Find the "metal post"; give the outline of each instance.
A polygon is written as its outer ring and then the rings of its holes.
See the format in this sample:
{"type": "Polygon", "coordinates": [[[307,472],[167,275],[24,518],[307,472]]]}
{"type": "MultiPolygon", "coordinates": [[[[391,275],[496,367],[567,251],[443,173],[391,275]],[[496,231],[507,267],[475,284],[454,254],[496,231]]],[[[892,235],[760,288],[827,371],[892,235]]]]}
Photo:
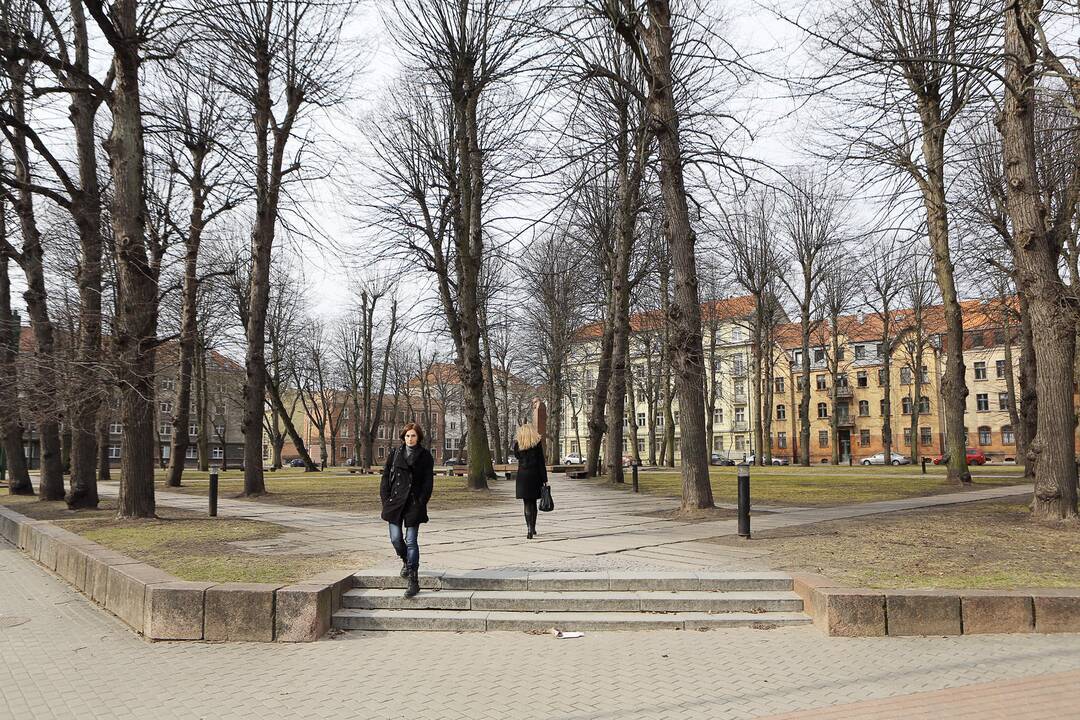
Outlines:
{"type": "Polygon", "coordinates": [[[925,475],[927,471],[926,470],[927,459],[924,455],[921,460],[922,472],[925,475]]]}
{"type": "Polygon", "coordinates": [[[638,464],[633,462],[632,467],[632,486],[634,494],[639,492],[639,485],[638,464]]]}
{"type": "Polygon", "coordinates": [[[211,465],[209,471],[209,517],[217,517],[218,485],[218,466],[211,465]]]}
{"type": "Polygon", "coordinates": [[[738,536],[749,539],[751,537],[750,526],[750,466],[742,462],[737,469],[738,505],[738,536]]]}

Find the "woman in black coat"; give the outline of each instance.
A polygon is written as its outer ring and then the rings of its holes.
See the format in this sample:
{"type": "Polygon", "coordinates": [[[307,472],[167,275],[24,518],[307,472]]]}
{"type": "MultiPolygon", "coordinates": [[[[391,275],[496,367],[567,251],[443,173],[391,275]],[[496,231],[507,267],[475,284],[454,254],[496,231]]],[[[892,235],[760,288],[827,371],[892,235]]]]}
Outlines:
{"type": "Polygon", "coordinates": [[[397,554],[403,562],[401,577],[408,577],[408,586],[404,596],[410,598],[419,592],[418,574],[419,560],[418,531],[419,525],[428,521],[427,505],[433,491],[434,477],[434,459],[430,452],[422,446],[423,430],[417,423],[407,423],[400,434],[403,444],[390,453],[383,470],[380,487],[382,506],[381,518],[389,523],[390,540],[397,554]]]}
{"type": "Polygon", "coordinates": [[[536,533],[537,501],[541,496],[542,488],[548,481],[542,441],[533,424],[524,424],[518,428],[512,448],[512,452],[518,460],[518,468],[516,474],[516,497],[523,500],[528,539],[532,539],[536,533]]]}

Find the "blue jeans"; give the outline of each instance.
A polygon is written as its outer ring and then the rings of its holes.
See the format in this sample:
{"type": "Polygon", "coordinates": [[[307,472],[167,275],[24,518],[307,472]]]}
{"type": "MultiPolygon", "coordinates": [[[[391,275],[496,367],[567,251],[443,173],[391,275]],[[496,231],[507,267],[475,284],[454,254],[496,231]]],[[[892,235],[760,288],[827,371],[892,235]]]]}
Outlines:
{"type": "Polygon", "coordinates": [[[396,552],[410,570],[417,570],[419,565],[418,527],[406,527],[393,523],[389,523],[389,532],[390,540],[396,552]]]}

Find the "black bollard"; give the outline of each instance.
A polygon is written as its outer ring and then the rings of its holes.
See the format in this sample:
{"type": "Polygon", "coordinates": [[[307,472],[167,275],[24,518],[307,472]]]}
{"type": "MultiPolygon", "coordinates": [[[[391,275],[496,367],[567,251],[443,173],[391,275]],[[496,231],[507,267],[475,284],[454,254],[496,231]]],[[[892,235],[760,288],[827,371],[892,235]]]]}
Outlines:
{"type": "Polygon", "coordinates": [[[739,465],[737,470],[738,504],[738,535],[743,538],[749,539],[751,537],[750,526],[750,466],[744,463],[739,465]]]}
{"type": "Polygon", "coordinates": [[[209,471],[209,517],[217,517],[218,485],[218,466],[212,465],[209,471]]]}
{"type": "Polygon", "coordinates": [[[926,475],[926,469],[927,459],[924,455],[921,460],[922,470],[922,474],[926,475]]]}
{"type": "Polygon", "coordinates": [[[638,464],[633,462],[632,467],[632,488],[634,493],[639,493],[639,488],[638,464]]]}

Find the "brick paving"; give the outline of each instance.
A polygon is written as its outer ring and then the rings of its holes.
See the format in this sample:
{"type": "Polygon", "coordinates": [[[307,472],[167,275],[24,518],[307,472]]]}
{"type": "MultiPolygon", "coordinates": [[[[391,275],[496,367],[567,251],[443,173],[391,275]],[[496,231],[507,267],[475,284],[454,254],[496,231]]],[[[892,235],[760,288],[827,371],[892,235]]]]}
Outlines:
{"type": "MultiPolygon", "coordinates": [[[[315,643],[295,645],[267,644],[148,643],[5,542],[0,541],[0,718],[349,718],[636,720],[674,718],[754,718],[826,707],[855,709],[855,714],[819,717],[879,717],[876,704],[859,707],[851,704],[910,695],[923,704],[927,692],[968,687],[968,691],[940,695],[941,708],[950,698],[997,689],[1000,706],[1026,708],[1024,717],[1076,717],[1075,704],[1055,709],[1038,705],[1054,691],[1075,699],[1075,678],[1080,669],[1080,637],[1073,635],[972,636],[945,638],[825,638],[812,628],[696,632],[590,633],[575,641],[522,633],[350,633],[315,643]]],[[[932,717],[966,717],[942,711],[932,717]]]]}

